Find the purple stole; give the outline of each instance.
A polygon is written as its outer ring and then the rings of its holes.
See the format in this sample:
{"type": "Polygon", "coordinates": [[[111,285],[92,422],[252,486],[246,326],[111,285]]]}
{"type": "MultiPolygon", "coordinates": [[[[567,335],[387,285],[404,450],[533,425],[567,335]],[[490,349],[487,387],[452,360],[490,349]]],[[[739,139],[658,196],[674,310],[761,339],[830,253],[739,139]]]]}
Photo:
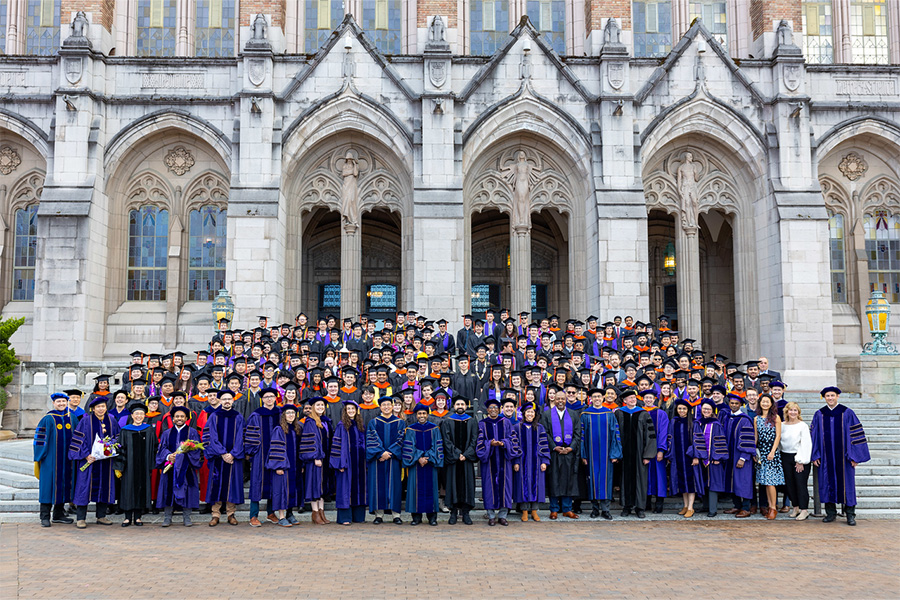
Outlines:
{"type": "Polygon", "coordinates": [[[573,437],[573,424],[568,411],[564,413],[561,420],[557,418],[558,410],[553,406],[550,410],[556,413],[556,415],[551,414],[551,427],[553,439],[557,445],[562,445],[567,446],[571,444],[573,437]]]}

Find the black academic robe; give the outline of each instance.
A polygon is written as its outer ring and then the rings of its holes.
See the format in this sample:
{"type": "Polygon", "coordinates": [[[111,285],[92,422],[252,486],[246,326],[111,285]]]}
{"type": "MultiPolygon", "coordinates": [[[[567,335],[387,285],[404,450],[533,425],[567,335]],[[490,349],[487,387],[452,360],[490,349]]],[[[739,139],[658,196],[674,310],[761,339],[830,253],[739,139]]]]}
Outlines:
{"type": "Polygon", "coordinates": [[[622,506],[628,508],[645,509],[648,490],[648,465],[643,464],[643,459],[655,460],[657,452],[656,432],[650,414],[641,407],[630,409],[624,407],[614,412],[618,420],[623,457],[620,482],[622,506]]]}
{"type": "Polygon", "coordinates": [[[147,512],[153,504],[151,474],[156,464],[156,458],[158,443],[154,427],[146,424],[139,428],[133,425],[127,425],[121,430],[118,440],[120,444],[118,455],[113,459],[115,470],[122,472],[119,502],[120,507],[125,511],[140,509],[147,512]]]}
{"type": "Polygon", "coordinates": [[[550,455],[550,463],[547,474],[547,494],[552,497],[575,497],[579,495],[578,471],[580,462],[579,451],[582,433],[582,428],[579,416],[574,410],[566,409],[562,421],[555,406],[543,413],[541,422],[547,433],[550,455]],[[574,450],[567,454],[561,454],[554,450],[557,446],[570,447],[574,450]],[[570,439],[565,435],[570,427],[570,439]]]}
{"type": "Polygon", "coordinates": [[[455,395],[462,396],[470,400],[470,402],[474,401],[478,395],[481,387],[478,377],[470,370],[465,374],[460,372],[454,373],[451,377],[452,385],[455,395]]]}
{"type": "Polygon", "coordinates": [[[444,463],[446,470],[446,503],[448,507],[463,507],[470,509],[474,507],[475,501],[475,465],[477,460],[476,447],[478,435],[478,427],[475,419],[465,414],[463,419],[454,414],[445,418],[440,425],[444,446],[444,463]],[[465,456],[465,461],[460,461],[460,455],[465,456]]]}

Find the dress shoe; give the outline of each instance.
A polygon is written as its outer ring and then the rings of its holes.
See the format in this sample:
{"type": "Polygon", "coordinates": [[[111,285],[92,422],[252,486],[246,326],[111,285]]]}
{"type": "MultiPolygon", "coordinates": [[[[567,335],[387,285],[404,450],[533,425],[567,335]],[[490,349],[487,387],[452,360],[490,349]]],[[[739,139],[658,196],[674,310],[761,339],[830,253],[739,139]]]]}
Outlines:
{"type": "Polygon", "coordinates": [[[102,525],[106,526],[110,526],[114,524],[111,521],[105,517],[101,517],[96,520],[96,523],[102,525]]]}
{"type": "Polygon", "coordinates": [[[137,527],[141,527],[144,525],[142,521],[140,520],[135,520],[133,524],[137,527]]]}
{"type": "Polygon", "coordinates": [[[564,516],[570,519],[579,519],[578,515],[572,511],[568,511],[562,514],[564,516]]]}
{"type": "Polygon", "coordinates": [[[550,515],[550,519],[553,520],[557,520],[558,516],[558,513],[556,512],[551,512],[550,515]]]}
{"type": "Polygon", "coordinates": [[[496,525],[498,520],[490,518],[488,520],[488,525],[492,527],[496,525]]]}
{"type": "Polygon", "coordinates": [[[574,510],[570,511],[576,513],[574,514],[579,514],[579,515],[583,513],[583,509],[579,506],[572,509],[574,510]]]}
{"type": "Polygon", "coordinates": [[[657,499],[653,509],[653,513],[658,514],[662,514],[664,507],[664,499],[657,499]]]}
{"type": "Polygon", "coordinates": [[[212,511],[210,504],[206,503],[203,508],[200,509],[199,514],[211,514],[211,509],[212,511]]]}
{"type": "Polygon", "coordinates": [[[259,521],[258,517],[254,517],[250,518],[249,523],[251,527],[262,527],[262,523],[259,521]]]}
{"type": "Polygon", "coordinates": [[[532,510],[534,511],[531,511],[531,517],[533,521],[540,522],[541,520],[536,510],[532,510]]]}
{"type": "Polygon", "coordinates": [[[803,509],[805,510],[800,510],[798,514],[795,518],[795,520],[799,521],[803,521],[807,519],[809,517],[809,513],[808,510],[803,509]]]}
{"type": "Polygon", "coordinates": [[[847,517],[847,525],[852,526],[856,526],[856,522],[855,515],[853,514],[848,514],[847,517]]]}
{"type": "Polygon", "coordinates": [[[503,518],[499,518],[497,522],[502,526],[508,526],[509,524],[507,519],[503,518]]]}
{"type": "Polygon", "coordinates": [[[401,525],[403,522],[401,518],[399,517],[395,517],[392,522],[397,525],[401,525]]]}
{"type": "Polygon", "coordinates": [[[451,515],[448,520],[448,524],[453,525],[455,525],[458,521],[458,512],[454,510],[451,514],[451,515]]]}
{"type": "Polygon", "coordinates": [[[787,506],[783,506],[779,511],[781,513],[786,513],[793,510],[792,509],[792,508],[787,506]]]}
{"type": "Polygon", "coordinates": [[[74,520],[68,517],[62,516],[64,517],[60,517],[51,519],[51,523],[67,524],[71,524],[74,523],[74,520]]]}
{"type": "Polygon", "coordinates": [[[430,526],[437,526],[438,524],[437,518],[436,516],[432,516],[428,521],[430,526]]]}
{"type": "Polygon", "coordinates": [[[636,517],[641,519],[645,518],[645,511],[642,509],[635,509],[635,515],[636,517]]]}
{"type": "Polygon", "coordinates": [[[416,518],[414,517],[410,523],[411,526],[415,526],[420,525],[422,521],[421,520],[420,518],[416,518]]]}
{"type": "Polygon", "coordinates": [[[382,517],[377,517],[373,520],[373,524],[379,525],[384,523],[382,522],[384,522],[382,517]]]}
{"type": "Polygon", "coordinates": [[[80,529],[84,529],[87,527],[86,522],[85,520],[78,520],[76,523],[76,528],[80,529]]]}
{"type": "Polygon", "coordinates": [[[632,514],[632,510],[629,508],[623,508],[621,515],[623,517],[627,517],[631,515],[632,514]]]}
{"type": "Polygon", "coordinates": [[[591,510],[590,516],[591,518],[595,518],[599,517],[600,513],[599,509],[595,508],[591,510]]]}
{"type": "Polygon", "coordinates": [[[736,519],[737,518],[747,518],[751,516],[751,512],[743,510],[742,510],[735,514],[736,519]]]}
{"type": "Polygon", "coordinates": [[[684,516],[683,515],[687,512],[688,508],[687,507],[683,507],[683,508],[679,510],[678,515],[684,516]]]}
{"type": "Polygon", "coordinates": [[[277,516],[273,514],[269,514],[266,518],[271,522],[277,524],[279,523],[279,520],[277,516]]]}
{"type": "Polygon", "coordinates": [[[739,510],[741,509],[734,508],[730,508],[723,511],[726,514],[735,514],[741,511],[739,510]]]}
{"type": "Polygon", "coordinates": [[[473,522],[468,512],[467,512],[463,514],[462,518],[465,525],[471,525],[474,523],[473,522]]]}
{"type": "Polygon", "coordinates": [[[522,511],[521,516],[521,521],[523,522],[527,522],[529,519],[529,515],[528,511],[522,511]]]}
{"type": "Polygon", "coordinates": [[[750,511],[749,511],[751,515],[754,515],[758,513],[759,511],[758,507],[754,506],[751,506],[750,511]]]}
{"type": "Polygon", "coordinates": [[[717,512],[707,512],[707,517],[709,518],[713,518],[717,516],[717,512]]]}
{"type": "Polygon", "coordinates": [[[214,527],[218,525],[220,521],[219,517],[212,517],[209,523],[209,527],[214,527]]]}
{"type": "Polygon", "coordinates": [[[690,508],[684,513],[683,517],[686,518],[691,518],[695,513],[695,511],[691,508],[690,508]]]}
{"type": "Polygon", "coordinates": [[[124,520],[121,524],[121,527],[129,527],[131,524],[132,523],[128,520],[124,520]]]}
{"type": "Polygon", "coordinates": [[[41,526],[44,527],[51,527],[51,521],[48,519],[41,519],[41,526]]]}
{"type": "Polygon", "coordinates": [[[779,511],[775,508],[768,508],[765,515],[767,520],[775,520],[779,511]]]}
{"type": "Polygon", "coordinates": [[[836,520],[836,514],[826,514],[826,515],[823,519],[822,523],[828,523],[832,522],[836,520]]]}
{"type": "Polygon", "coordinates": [[[227,520],[229,524],[233,526],[237,526],[239,523],[234,514],[231,515],[228,515],[227,520]]]}
{"type": "Polygon", "coordinates": [[[606,520],[612,520],[613,518],[610,512],[608,511],[602,511],[600,514],[601,517],[606,520]]]}

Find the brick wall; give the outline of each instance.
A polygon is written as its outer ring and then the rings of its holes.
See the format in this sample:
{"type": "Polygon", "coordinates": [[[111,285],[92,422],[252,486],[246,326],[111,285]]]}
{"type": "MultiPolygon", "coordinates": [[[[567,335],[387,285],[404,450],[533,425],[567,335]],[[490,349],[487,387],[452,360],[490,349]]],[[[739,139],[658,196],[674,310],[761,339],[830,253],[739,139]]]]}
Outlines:
{"type": "Polygon", "coordinates": [[[271,19],[270,26],[283,27],[285,12],[285,0],[241,0],[240,5],[240,26],[250,26],[256,14],[271,15],[271,19]]]}
{"type": "Polygon", "coordinates": [[[87,12],[92,13],[92,22],[101,24],[107,31],[111,31],[114,18],[114,0],[61,0],[61,27],[65,32],[71,23],[73,13],[81,10],[87,12]]]}
{"type": "Polygon", "coordinates": [[[416,7],[417,9],[417,27],[426,27],[428,16],[435,15],[441,15],[446,17],[449,22],[445,25],[449,28],[457,28],[457,0],[418,0],[416,7]]]}
{"type": "Polygon", "coordinates": [[[802,0],[751,0],[750,9],[750,16],[752,27],[753,39],[759,38],[764,32],[772,31],[772,21],[784,19],[791,21],[795,30],[799,30],[801,26],[801,8],[802,0]]]}
{"type": "Polygon", "coordinates": [[[631,0],[585,0],[585,27],[587,32],[602,30],[603,19],[613,17],[617,19],[621,28],[630,30],[632,26],[631,21],[631,0]]]}

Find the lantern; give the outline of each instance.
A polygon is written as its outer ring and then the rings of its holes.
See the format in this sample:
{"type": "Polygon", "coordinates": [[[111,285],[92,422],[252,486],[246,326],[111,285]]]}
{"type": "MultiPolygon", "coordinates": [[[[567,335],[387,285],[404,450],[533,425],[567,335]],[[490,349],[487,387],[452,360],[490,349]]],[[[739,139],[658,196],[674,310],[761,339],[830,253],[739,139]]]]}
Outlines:
{"type": "Polygon", "coordinates": [[[234,304],[227,290],[225,289],[220,289],[216,298],[213,302],[211,308],[214,321],[214,329],[218,331],[226,329],[226,320],[229,324],[232,321],[234,313],[234,304]]]}
{"type": "Polygon", "coordinates": [[[880,290],[873,290],[865,311],[873,341],[864,345],[862,355],[895,355],[899,353],[894,345],[886,340],[889,329],[891,306],[880,290]]]}
{"type": "Polygon", "coordinates": [[[676,268],[675,245],[670,241],[666,246],[664,260],[664,271],[666,275],[671,276],[675,275],[676,268]]]}

